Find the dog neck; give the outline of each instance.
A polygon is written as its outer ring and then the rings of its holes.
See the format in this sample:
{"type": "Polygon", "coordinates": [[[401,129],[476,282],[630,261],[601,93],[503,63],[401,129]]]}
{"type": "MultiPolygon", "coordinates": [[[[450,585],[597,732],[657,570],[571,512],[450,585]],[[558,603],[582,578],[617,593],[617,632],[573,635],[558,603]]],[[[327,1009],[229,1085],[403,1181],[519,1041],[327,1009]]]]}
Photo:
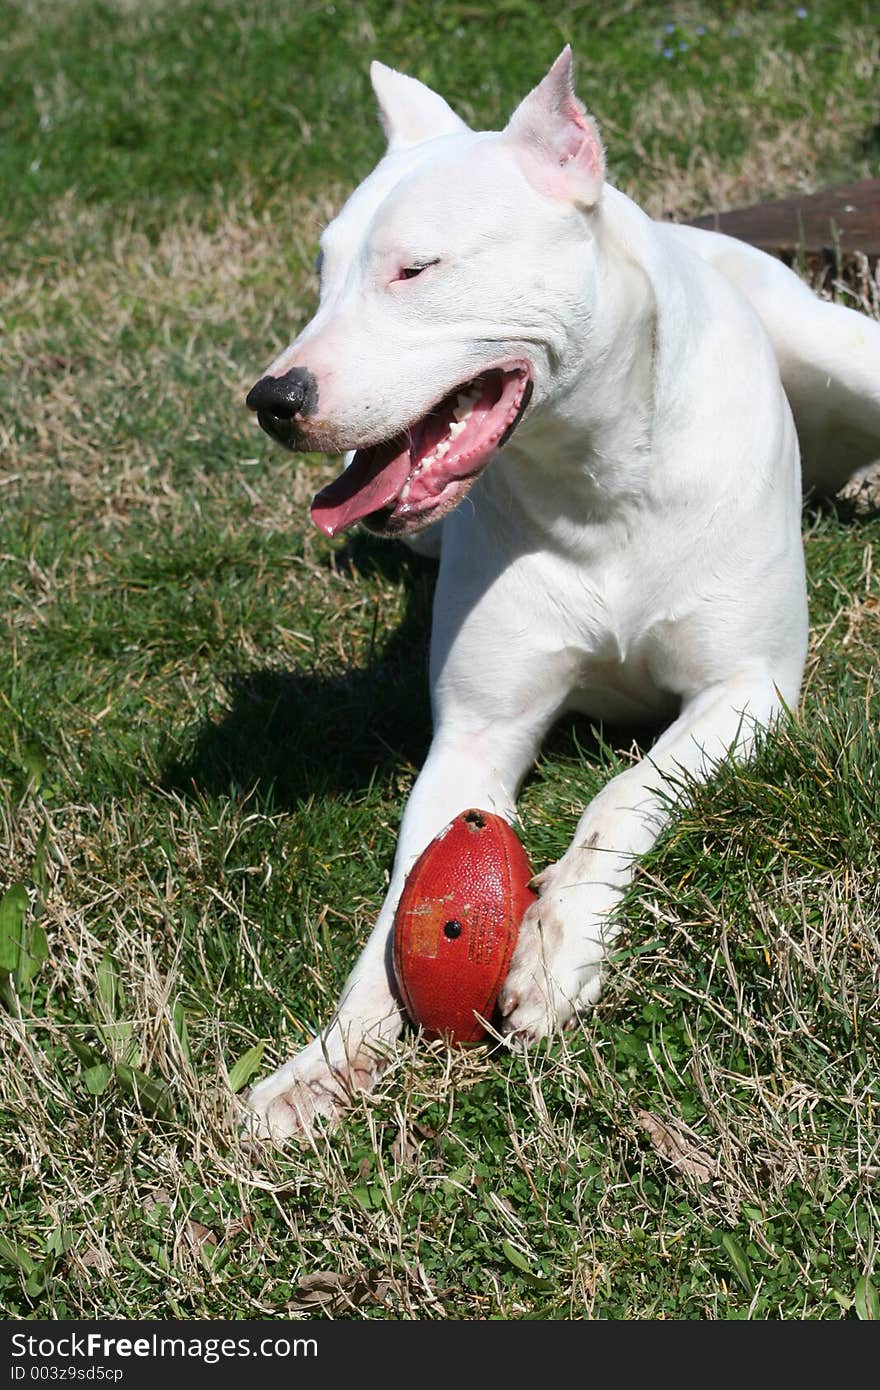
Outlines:
{"type": "Polygon", "coordinates": [[[583,314],[588,327],[576,349],[577,355],[561,367],[557,387],[528,415],[505,449],[504,482],[532,517],[543,517],[550,524],[557,517],[601,520],[646,502],[651,490],[651,450],[655,397],[658,304],[640,249],[640,220],[648,221],[630,200],[608,187],[601,206],[592,215],[592,239],[584,254],[589,257],[583,314]]]}

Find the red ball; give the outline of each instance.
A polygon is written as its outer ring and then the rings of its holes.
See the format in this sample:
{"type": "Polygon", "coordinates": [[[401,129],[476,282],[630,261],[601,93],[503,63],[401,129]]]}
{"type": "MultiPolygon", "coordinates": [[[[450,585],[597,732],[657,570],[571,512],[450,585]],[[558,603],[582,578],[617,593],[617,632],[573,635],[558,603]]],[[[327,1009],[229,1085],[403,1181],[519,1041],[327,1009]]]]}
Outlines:
{"type": "Polygon", "coordinates": [[[430,1037],[442,1036],[453,1042],[470,1043],[485,1037],[485,1030],[474,1014],[490,1020],[510,964],[522,917],[537,895],[528,886],[534,874],[522,845],[507,821],[492,813],[471,808],[457,817],[434,838],[413,866],[407,878],[396,913],[394,928],[394,964],[398,985],[409,1016],[430,1037]]]}

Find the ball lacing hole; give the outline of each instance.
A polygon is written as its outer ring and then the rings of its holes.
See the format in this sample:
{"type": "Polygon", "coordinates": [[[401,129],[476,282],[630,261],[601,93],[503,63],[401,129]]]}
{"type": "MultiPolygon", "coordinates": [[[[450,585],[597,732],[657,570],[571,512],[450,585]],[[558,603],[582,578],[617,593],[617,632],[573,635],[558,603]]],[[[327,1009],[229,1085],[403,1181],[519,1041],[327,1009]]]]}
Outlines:
{"type": "Polygon", "coordinates": [[[460,937],[463,929],[460,922],[453,919],[445,923],[443,928],[444,934],[449,940],[454,940],[460,937]]]}

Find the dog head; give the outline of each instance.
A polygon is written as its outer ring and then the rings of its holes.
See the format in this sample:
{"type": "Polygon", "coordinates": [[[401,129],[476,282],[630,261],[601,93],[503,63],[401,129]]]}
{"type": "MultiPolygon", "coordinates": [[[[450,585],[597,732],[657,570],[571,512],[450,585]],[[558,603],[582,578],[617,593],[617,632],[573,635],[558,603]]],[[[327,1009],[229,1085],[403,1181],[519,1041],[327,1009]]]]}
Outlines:
{"type": "Polygon", "coordinates": [[[570,50],[566,49],[540,84],[522,102],[503,132],[472,132],[436,92],[376,62],[371,74],[388,140],[387,153],[320,238],[320,304],[313,319],[254,386],[247,399],[265,430],[290,449],[353,451],[347,469],[312,503],[313,520],[329,536],[360,520],[376,531],[395,534],[415,532],[451,511],[527,414],[560,392],[578,368],[576,345],[588,339],[591,263],[584,251],[604,183],[604,158],[596,126],[572,92],[570,50]]]}

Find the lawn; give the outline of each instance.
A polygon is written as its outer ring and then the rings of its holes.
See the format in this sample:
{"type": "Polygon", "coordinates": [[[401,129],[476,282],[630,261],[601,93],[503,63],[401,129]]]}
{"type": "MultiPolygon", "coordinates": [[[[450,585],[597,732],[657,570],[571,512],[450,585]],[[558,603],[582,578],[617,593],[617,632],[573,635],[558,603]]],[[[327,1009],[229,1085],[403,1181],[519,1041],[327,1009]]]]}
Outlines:
{"type": "MultiPolygon", "coordinates": [[[[0,664],[0,1306],[14,1317],[811,1318],[878,1317],[878,1137],[880,569],[877,503],[864,494],[804,513],[813,634],[801,710],[753,764],[699,789],[643,866],[623,908],[619,956],[603,1000],[580,1032],[524,1055],[402,1042],[378,1090],[316,1149],[242,1149],[236,1127],[244,1087],[312,1035],[326,1016],[384,895],[400,814],[430,735],[425,669],[433,567],[366,534],[328,543],[307,522],[311,494],[335,472],[332,460],[288,456],[260,435],[243,394],[311,312],[318,229],[382,151],[366,70],[373,55],[436,85],[471,123],[496,128],[570,40],[581,93],[602,124],[612,179],[656,215],[680,218],[880,173],[880,36],[872,3],[540,4],[535,0],[250,4],[218,0],[7,0],[0,40],[0,553],[4,660],[0,664]]],[[[521,835],[536,866],[560,856],[584,800],[632,756],[635,731],[575,723],[556,731],[523,791],[521,835]]],[[[858,265],[826,270],[818,288],[880,318],[878,274],[858,265]]]]}

